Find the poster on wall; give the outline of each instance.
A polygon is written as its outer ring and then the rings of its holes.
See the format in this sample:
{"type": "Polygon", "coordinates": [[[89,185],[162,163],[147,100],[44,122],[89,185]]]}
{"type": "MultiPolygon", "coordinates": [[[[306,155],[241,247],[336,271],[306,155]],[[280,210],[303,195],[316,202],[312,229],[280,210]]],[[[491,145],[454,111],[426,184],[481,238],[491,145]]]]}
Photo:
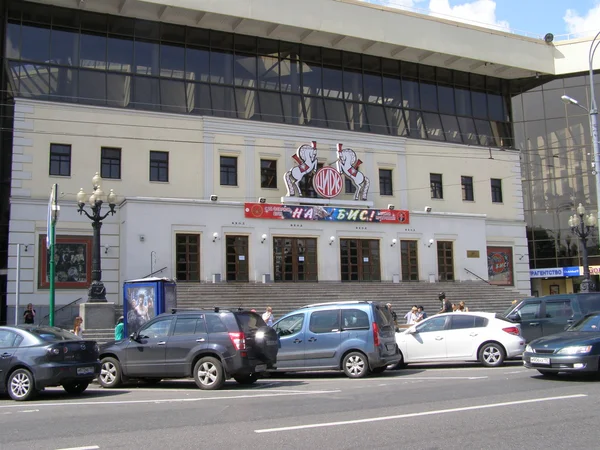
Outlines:
{"type": "Polygon", "coordinates": [[[146,285],[142,286],[134,286],[126,289],[127,301],[127,333],[130,334],[138,331],[143,324],[155,317],[155,302],[156,294],[154,285],[146,285]]]}
{"type": "Polygon", "coordinates": [[[488,271],[488,280],[490,284],[512,286],[514,285],[512,247],[487,247],[488,271]]]}
{"type": "Polygon", "coordinates": [[[345,222],[409,224],[409,211],[405,210],[395,210],[385,209],[385,210],[361,208],[349,208],[316,206],[269,204],[257,203],[245,203],[245,217],[259,219],[298,220],[311,220],[345,222]]]}
{"type": "MultiPolygon", "coordinates": [[[[54,259],[55,263],[55,285],[57,289],[87,289],[91,281],[91,265],[92,237],[80,236],[57,236],[56,238],[54,259]]],[[[38,248],[40,249],[38,265],[38,287],[42,289],[49,288],[50,251],[46,248],[46,235],[39,235],[39,244],[38,248]]]]}

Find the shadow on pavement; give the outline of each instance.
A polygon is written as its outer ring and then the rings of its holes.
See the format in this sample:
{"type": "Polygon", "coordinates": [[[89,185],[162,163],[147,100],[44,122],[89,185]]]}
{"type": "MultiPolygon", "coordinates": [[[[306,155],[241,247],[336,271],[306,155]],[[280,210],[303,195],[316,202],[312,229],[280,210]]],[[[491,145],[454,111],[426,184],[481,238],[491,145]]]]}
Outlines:
{"type": "MultiPolygon", "coordinates": [[[[251,385],[243,385],[232,379],[226,381],[222,389],[211,391],[203,391],[199,389],[193,379],[164,380],[158,383],[149,384],[142,381],[137,382],[133,381],[117,388],[105,389],[100,389],[95,392],[103,391],[108,392],[112,391],[119,392],[132,392],[138,389],[162,391],[188,389],[193,391],[204,392],[218,392],[222,391],[262,389],[270,387],[270,383],[271,377],[267,378],[261,378],[255,383],[251,385]]],[[[302,381],[294,381],[290,380],[284,381],[277,378],[277,385],[280,387],[287,387],[302,386],[308,384],[302,381]]]]}
{"type": "Polygon", "coordinates": [[[92,399],[113,397],[123,395],[128,392],[125,390],[89,389],[81,394],[69,394],[61,388],[49,388],[42,391],[32,400],[23,404],[35,404],[36,401],[60,401],[65,400],[86,401],[92,399]]]}

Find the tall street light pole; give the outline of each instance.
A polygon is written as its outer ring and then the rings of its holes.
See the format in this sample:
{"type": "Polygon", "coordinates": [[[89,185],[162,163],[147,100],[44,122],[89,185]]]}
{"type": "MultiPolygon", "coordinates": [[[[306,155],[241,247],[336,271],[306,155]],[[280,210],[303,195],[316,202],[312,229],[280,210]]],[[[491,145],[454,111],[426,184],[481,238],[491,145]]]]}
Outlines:
{"type": "Polygon", "coordinates": [[[92,282],[88,290],[88,301],[93,303],[102,302],[107,302],[105,285],[102,282],[101,269],[100,230],[102,225],[102,221],[109,215],[115,215],[116,195],[112,189],[106,198],[100,186],[101,178],[97,172],[92,180],[93,188],[93,193],[88,197],[82,187],[77,195],[78,211],[80,215],[85,214],[92,222],[93,232],[92,255],[92,282]],[[105,200],[108,200],[109,211],[104,214],[101,213],[102,206],[105,200]],[[92,213],[88,213],[84,208],[86,203],[86,196],[90,205],[92,213]]]}
{"type": "Polygon", "coordinates": [[[571,104],[579,107],[585,110],[589,115],[591,136],[594,155],[594,170],[596,187],[597,220],[600,221],[600,148],[598,140],[598,110],[595,95],[593,61],[596,50],[600,44],[600,32],[598,32],[591,43],[588,55],[589,72],[590,94],[591,97],[589,110],[582,105],[577,100],[565,95],[561,96],[562,101],[567,104],[571,104]]]}
{"type": "Polygon", "coordinates": [[[590,213],[586,218],[585,213],[585,209],[581,203],[580,203],[575,213],[569,218],[568,223],[574,235],[578,236],[581,240],[584,278],[580,286],[580,292],[590,292],[593,288],[590,279],[590,273],[588,261],[587,238],[592,234],[597,223],[596,217],[590,213]]]}

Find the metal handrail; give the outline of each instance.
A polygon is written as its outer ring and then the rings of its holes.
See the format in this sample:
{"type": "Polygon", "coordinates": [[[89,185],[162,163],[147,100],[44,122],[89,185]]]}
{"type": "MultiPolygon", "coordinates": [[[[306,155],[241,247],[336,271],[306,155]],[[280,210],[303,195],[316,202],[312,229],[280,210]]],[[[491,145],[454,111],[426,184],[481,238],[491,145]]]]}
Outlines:
{"type": "Polygon", "coordinates": [[[487,280],[486,280],[473,272],[470,270],[466,268],[463,269],[468,272],[470,274],[474,276],[480,280],[485,282],[486,283],[491,285],[491,283],[487,280]]]}
{"type": "MultiPolygon", "coordinates": [[[[75,304],[83,299],[83,297],[81,297],[57,309],[56,308],[54,312],[55,314],[60,311],[61,311],[66,308],[75,304]]],[[[47,319],[49,319],[49,315],[51,314],[48,314],[42,318],[40,322],[40,324],[44,324],[42,323],[47,319]]]]}
{"type": "Polygon", "coordinates": [[[143,278],[147,278],[153,275],[161,272],[165,270],[169,266],[166,266],[162,268],[142,277],[143,278]]]}

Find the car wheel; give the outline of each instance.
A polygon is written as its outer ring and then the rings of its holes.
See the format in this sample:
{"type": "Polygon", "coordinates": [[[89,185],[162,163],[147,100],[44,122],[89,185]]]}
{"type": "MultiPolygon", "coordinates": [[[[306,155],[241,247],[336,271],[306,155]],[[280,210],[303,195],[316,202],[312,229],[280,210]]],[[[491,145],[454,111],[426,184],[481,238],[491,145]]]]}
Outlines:
{"type": "Polygon", "coordinates": [[[81,394],[88,388],[89,384],[89,382],[85,381],[87,382],[74,382],[66,383],[62,385],[63,388],[67,393],[76,395],[81,394]]]}
{"type": "Polygon", "coordinates": [[[213,357],[204,357],[197,362],[194,369],[194,378],[197,385],[200,389],[207,390],[215,390],[221,388],[225,382],[222,365],[220,361],[213,357]]]}
{"type": "Polygon", "coordinates": [[[492,342],[484,345],[480,350],[479,355],[479,359],[482,364],[487,367],[496,367],[502,365],[504,361],[505,357],[505,351],[503,347],[498,343],[492,342]]]}
{"type": "Polygon", "coordinates": [[[367,360],[365,355],[359,352],[350,352],[344,359],[342,365],[343,370],[347,377],[352,378],[363,378],[369,374],[369,368],[367,360]]]}
{"type": "Polygon", "coordinates": [[[258,380],[258,375],[253,373],[253,374],[242,375],[234,376],[235,381],[243,385],[250,385],[254,383],[258,380]]]}
{"type": "Polygon", "coordinates": [[[556,372],[544,370],[537,369],[539,373],[543,376],[548,377],[553,377],[558,376],[558,373],[556,372]]]}
{"type": "Polygon", "coordinates": [[[119,361],[111,357],[107,357],[102,359],[101,364],[101,370],[99,375],[98,380],[101,386],[105,388],[114,388],[119,386],[123,383],[122,370],[119,361]]]}
{"type": "Polygon", "coordinates": [[[374,374],[380,374],[384,372],[387,368],[387,366],[382,366],[384,367],[379,367],[371,369],[371,372],[374,374]]]}
{"type": "Polygon", "coordinates": [[[18,369],[12,372],[8,380],[8,393],[13,400],[20,401],[24,401],[32,399],[37,394],[37,390],[35,388],[35,382],[32,373],[26,369],[18,369]]]}

